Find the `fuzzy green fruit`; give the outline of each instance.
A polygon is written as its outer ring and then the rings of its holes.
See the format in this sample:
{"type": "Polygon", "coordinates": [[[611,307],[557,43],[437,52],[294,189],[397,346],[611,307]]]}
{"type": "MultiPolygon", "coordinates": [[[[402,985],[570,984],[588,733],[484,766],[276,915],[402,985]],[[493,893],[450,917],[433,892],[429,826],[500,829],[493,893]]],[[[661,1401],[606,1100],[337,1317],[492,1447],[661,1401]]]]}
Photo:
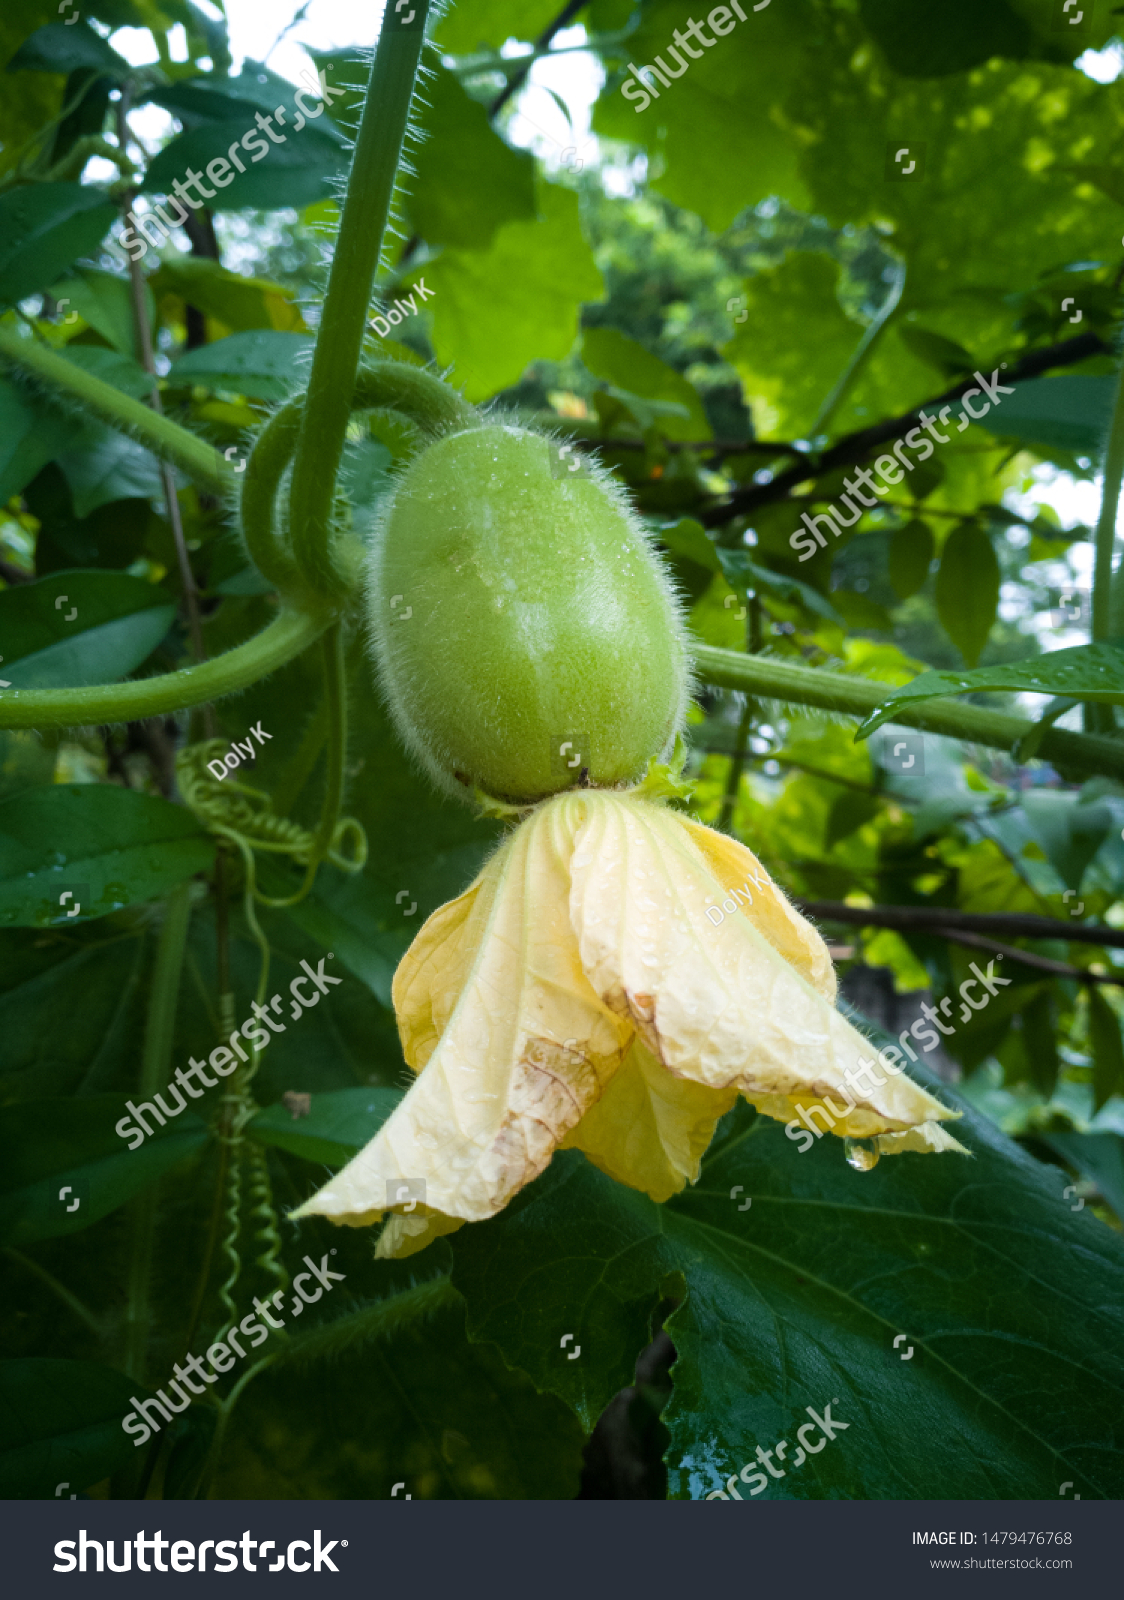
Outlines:
{"type": "Polygon", "coordinates": [[[502,800],[532,802],[570,786],[588,769],[588,782],[605,787],[641,778],[649,760],[667,752],[681,726],[689,691],[687,655],[677,600],[645,533],[611,476],[553,440],[517,426],[490,423],[444,437],[424,450],[402,475],[373,545],[369,596],[373,642],[384,692],[403,738],[439,786],[467,797],[476,789],[502,800]]]}

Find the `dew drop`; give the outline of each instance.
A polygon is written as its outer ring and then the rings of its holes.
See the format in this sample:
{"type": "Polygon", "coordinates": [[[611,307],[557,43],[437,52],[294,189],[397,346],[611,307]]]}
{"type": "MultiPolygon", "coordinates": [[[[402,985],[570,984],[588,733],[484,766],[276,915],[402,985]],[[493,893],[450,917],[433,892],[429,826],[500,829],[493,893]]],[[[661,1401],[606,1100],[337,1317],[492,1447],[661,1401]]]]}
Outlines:
{"type": "Polygon", "coordinates": [[[849,1166],[858,1171],[870,1171],[876,1166],[881,1156],[876,1139],[863,1140],[845,1137],[844,1144],[845,1158],[849,1166]]]}

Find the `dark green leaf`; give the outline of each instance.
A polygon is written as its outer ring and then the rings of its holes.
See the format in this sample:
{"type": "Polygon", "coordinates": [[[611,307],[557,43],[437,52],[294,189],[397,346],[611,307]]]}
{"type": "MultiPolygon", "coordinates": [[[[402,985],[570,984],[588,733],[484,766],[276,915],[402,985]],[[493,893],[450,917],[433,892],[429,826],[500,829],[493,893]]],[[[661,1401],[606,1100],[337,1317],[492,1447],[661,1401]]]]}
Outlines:
{"type": "Polygon", "coordinates": [[[315,342],[312,335],[263,329],[238,332],[181,356],[171,367],[167,381],[173,385],[203,385],[266,400],[282,400],[308,376],[307,356],[315,342]]]}
{"type": "Polygon", "coordinates": [[[260,1110],[248,1125],[247,1132],[262,1142],[279,1147],[306,1160],[338,1168],[350,1160],[378,1131],[402,1098],[401,1091],[387,1088],[363,1087],[311,1095],[309,1113],[297,1116],[281,1102],[260,1110]]]}
{"type": "Polygon", "coordinates": [[[1109,422],[1117,380],[1112,376],[1068,375],[1042,378],[1016,385],[1015,395],[999,397],[999,402],[979,425],[1001,438],[1011,438],[1026,443],[1094,455],[1100,452],[1109,422]]]}
{"type": "Polygon", "coordinates": [[[877,797],[854,790],[846,790],[833,802],[826,829],[824,841],[825,849],[830,850],[841,840],[846,838],[877,815],[879,808],[877,797]]]}
{"type": "Polygon", "coordinates": [[[859,728],[857,737],[865,737],[889,719],[902,704],[930,698],[991,689],[1042,693],[1108,704],[1124,704],[1124,644],[1104,643],[1055,651],[1022,662],[958,672],[926,671],[887,698],[859,728]]]}
{"type": "Polygon", "coordinates": [[[116,209],[102,188],[71,182],[45,182],[12,188],[0,196],[0,304],[14,304],[49,285],[78,258],[95,250],[116,216],[116,209]]]}
{"type": "Polygon", "coordinates": [[[2,672],[14,690],[114,683],[142,664],[166,635],[175,618],[175,606],[166,590],[126,573],[72,570],[56,572],[34,583],[0,591],[0,633],[6,645],[2,672]]]}
{"type": "Polygon", "coordinates": [[[861,20],[882,49],[894,71],[907,77],[932,78],[963,72],[998,56],[1020,59],[1030,52],[1034,32],[1023,16],[1004,0],[926,0],[905,10],[893,0],[859,0],[861,20]]]}
{"type": "Polygon", "coordinates": [[[934,538],[929,526],[922,518],[913,518],[893,532],[889,545],[888,566],[890,581],[900,599],[905,600],[920,590],[926,581],[934,554],[934,538]]]}
{"type": "Polygon", "coordinates": [[[1099,1192],[1120,1219],[1124,1222],[1124,1135],[1112,1132],[1048,1132],[1036,1136],[1083,1176],[1095,1183],[1099,1192]]]}
{"type": "Polygon", "coordinates": [[[1124,1093],[1124,1042],[1122,1038],[1120,1017],[1099,987],[1090,985],[1088,989],[1088,1030],[1093,1059],[1094,1111],[1098,1110],[1113,1094],[1124,1093]]]}
{"type": "MultiPolygon", "coordinates": [[[[118,352],[136,361],[140,353],[137,346],[131,287],[128,278],[95,268],[79,268],[52,285],[49,292],[57,303],[57,315],[64,320],[74,311],[118,352]]],[[[151,291],[146,280],[144,284],[145,303],[150,326],[155,322],[155,308],[151,291]]],[[[66,353],[73,355],[78,347],[72,346],[66,353]]]]}
{"type": "Polygon", "coordinates": [[[853,1172],[832,1135],[802,1152],[776,1123],[742,1106],[723,1122],[697,1185],[661,1206],[601,1175],[578,1153],[563,1153],[497,1217],[452,1235],[454,1282],[468,1300],[469,1336],[498,1343],[506,1358],[574,1407],[589,1425],[631,1372],[662,1288],[681,1274],[687,1297],[667,1325],[678,1352],[672,1400],[662,1416],[670,1431],[669,1493],[701,1499],[782,1437],[790,1442],[784,1480],[767,1479],[768,1493],[782,1498],[1052,1498],[1064,1474],[1084,1495],[1118,1496],[1123,1483],[1111,1440],[1119,1425],[1124,1246],[1095,1217],[1071,1215],[1047,1172],[983,1118],[968,1110],[955,1132],[975,1155],[885,1157],[873,1172],[853,1172]],[[827,1407],[848,1429],[797,1468],[795,1429],[827,1407]],[[920,1357],[905,1366],[892,1342],[902,1332],[920,1357]],[[568,1363],[559,1341],[569,1332],[582,1347],[581,1360],[568,1363]]]}
{"type": "Polygon", "coordinates": [[[131,356],[102,346],[70,344],[60,354],[84,371],[138,399],[148,399],[154,386],[154,380],[131,356]]]}
{"type": "MultiPolygon", "coordinates": [[[[495,1352],[472,1344],[465,1338],[463,1306],[454,1298],[451,1304],[436,1304],[430,1314],[378,1336],[363,1337],[363,1321],[381,1322],[379,1302],[360,1303],[347,1321],[360,1325],[337,1330],[343,1347],[327,1361],[278,1366],[258,1379],[238,1406],[215,1493],[236,1498],[251,1481],[259,1494],[287,1496],[298,1482],[303,1492],[331,1499],[388,1498],[397,1484],[399,1499],[574,1499],[579,1489],[583,1435],[575,1417],[555,1397],[537,1394],[525,1374],[510,1370],[495,1352]]],[[[336,1288],[364,1295],[369,1284],[385,1281],[381,1263],[369,1263],[336,1288]]]]}
{"type": "Polygon", "coordinates": [[[104,424],[90,421],[73,431],[69,448],[59,453],[57,460],[71,490],[75,514],[80,518],[88,517],[101,506],[120,500],[139,498],[151,499],[162,494],[163,485],[157,460],[133,439],[104,424]]]}
{"type": "Polygon", "coordinates": [[[73,422],[60,412],[43,404],[29,391],[20,387],[6,376],[0,376],[0,504],[6,504],[12,495],[21,491],[73,434],[73,422]]]}
{"type": "Polygon", "coordinates": [[[91,68],[121,81],[132,71],[128,62],[83,21],[71,19],[67,22],[53,22],[39,28],[28,37],[8,63],[6,71],[36,70],[67,75],[79,68],[91,68]]]}
{"type": "MultiPolygon", "coordinates": [[[[149,1117],[150,1136],[139,1147],[115,1131],[117,1124],[129,1118],[126,1094],[108,1094],[75,1098],[30,1101],[0,1109],[0,1236],[6,1244],[22,1245],[32,1241],[80,1231],[109,1214],[205,1145],[210,1135],[204,1122],[190,1111],[184,1111],[160,1128],[154,1115],[149,1117]]],[[[165,1093],[165,1103],[174,1108],[178,1100],[165,1093]]]]}
{"type": "Polygon", "coordinates": [[[122,1373],[94,1362],[27,1358],[0,1363],[0,1495],[9,1499],[52,1499],[62,1484],[62,1493],[81,1493],[132,1461],[136,1446],[121,1426],[139,1386],[122,1373]]]}
{"type": "Polygon", "coordinates": [[[179,881],[211,868],[215,845],[185,808],[113,785],[69,784],[21,792],[0,803],[0,925],[38,927],[74,921],[73,906],[80,903],[82,919],[101,916],[126,905],[155,897],[179,881]],[[76,892],[60,905],[61,892],[82,885],[90,899],[81,902],[76,892]]]}
{"type": "MultiPolygon", "coordinates": [[[[203,124],[179,135],[160,151],[148,168],[141,190],[148,194],[173,194],[176,179],[183,183],[190,169],[204,174],[198,189],[186,188],[190,203],[193,196],[201,195],[212,209],[304,207],[334,194],[333,181],[346,170],[346,156],[340,137],[327,120],[304,127],[301,131],[281,135],[284,142],[276,144],[256,126],[252,116],[242,114],[230,120],[203,124]],[[235,145],[244,170],[239,172],[229,153],[235,145]]],[[[172,202],[167,209],[174,220],[177,206],[172,202]]]]}
{"type": "Polygon", "coordinates": [[[731,586],[743,592],[760,590],[787,603],[796,604],[834,623],[843,624],[844,619],[831,602],[808,584],[769,569],[756,562],[745,552],[718,547],[717,553],[723,572],[731,586]]]}
{"type": "Polygon", "coordinates": [[[1033,1083],[1047,1102],[1052,1098],[1057,1080],[1059,1064],[1056,1042],[1056,1021],[1050,995],[1043,989],[1022,1012],[1022,1039],[1033,1083]]]}
{"type": "Polygon", "coordinates": [[[899,338],[913,353],[949,378],[971,371],[974,365],[974,357],[957,342],[931,331],[912,324],[903,324],[898,327],[899,338]]]}
{"type": "MultiPolygon", "coordinates": [[[[330,120],[325,124],[319,116],[309,120],[296,101],[295,95],[302,91],[305,102],[314,110],[320,99],[319,91],[310,90],[307,78],[297,86],[262,64],[247,58],[240,73],[232,77],[211,74],[181,79],[169,86],[161,86],[147,97],[189,122],[201,120],[218,124],[239,119],[243,131],[254,127],[256,112],[272,113],[281,105],[286,119],[274,132],[284,132],[299,139],[305,127],[297,128],[298,121],[342,147],[345,142],[330,120]]],[[[338,87],[332,67],[324,63],[329,87],[338,87]]]]}
{"type": "Polygon", "coordinates": [[[986,643],[997,613],[1000,584],[999,565],[990,539],[975,522],[961,522],[949,535],[943,548],[936,583],[936,604],[941,623],[969,666],[973,668],[986,643]]]}

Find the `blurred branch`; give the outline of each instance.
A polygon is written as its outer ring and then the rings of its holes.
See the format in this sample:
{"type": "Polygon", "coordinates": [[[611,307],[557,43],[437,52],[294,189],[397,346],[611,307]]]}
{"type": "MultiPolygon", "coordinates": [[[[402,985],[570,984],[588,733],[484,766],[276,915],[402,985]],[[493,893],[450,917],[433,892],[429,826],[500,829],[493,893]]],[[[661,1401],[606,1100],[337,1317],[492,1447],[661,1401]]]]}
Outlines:
{"type": "MultiPolygon", "coordinates": [[[[841,467],[857,464],[876,449],[920,424],[920,413],[944,406],[961,397],[976,381],[969,375],[941,394],[900,415],[845,436],[814,459],[798,462],[765,484],[745,485],[722,501],[698,514],[703,526],[718,526],[737,516],[788,497],[789,491],[797,485],[841,467]]],[[[1091,356],[1112,353],[1098,334],[1090,332],[1031,352],[1004,373],[1004,382],[1010,384],[1032,378],[1056,367],[1072,365],[1091,356]]]]}
{"type": "MultiPolygon", "coordinates": [[[[988,933],[1035,939],[1047,939],[1094,944],[1103,947],[1124,948],[1124,930],[1024,913],[974,913],[946,907],[883,905],[862,907],[840,902],[796,900],[796,904],[803,914],[819,920],[865,926],[883,927],[904,932],[930,933],[950,938],[962,933],[967,938],[988,933]]],[[[993,946],[1007,953],[1009,947],[993,946]]],[[[1015,951],[1021,957],[1026,953],[1015,951]]]]}
{"type": "Polygon", "coordinates": [[[518,67],[489,109],[489,116],[494,118],[512,96],[521,89],[535,61],[540,54],[547,53],[554,36],[560,31],[582,11],[588,0],[569,0],[561,12],[534,43],[534,50],[529,56],[518,58],[518,67]]]}

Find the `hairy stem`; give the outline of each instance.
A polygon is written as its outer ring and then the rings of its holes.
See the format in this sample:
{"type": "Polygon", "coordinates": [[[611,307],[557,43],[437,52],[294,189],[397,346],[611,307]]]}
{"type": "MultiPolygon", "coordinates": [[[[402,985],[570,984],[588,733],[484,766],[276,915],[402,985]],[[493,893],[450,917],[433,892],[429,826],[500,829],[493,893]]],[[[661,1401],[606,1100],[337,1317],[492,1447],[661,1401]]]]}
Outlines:
{"type": "Polygon", "coordinates": [[[215,494],[226,497],[238,481],[233,470],[219,452],[181,426],[86,371],[34,338],[24,338],[10,328],[0,328],[0,360],[22,367],[52,391],[56,391],[114,427],[134,437],[154,453],[180,467],[186,475],[215,494]]]}
{"type": "MultiPolygon", "coordinates": [[[[767,657],[749,655],[700,644],[694,647],[695,665],[701,679],[718,686],[738,689],[763,697],[812,706],[863,719],[886,698],[888,686],[867,679],[767,657]]],[[[933,700],[914,705],[904,704],[894,712],[896,722],[942,735],[1010,751],[1035,725],[1021,718],[950,699],[933,700]]],[[[1124,744],[1110,738],[1051,728],[1042,738],[1037,750],[1043,758],[1067,767],[1124,778],[1124,744]]]]}
{"type": "Polygon", "coordinates": [[[133,721],[199,705],[245,688],[272,672],[313,644],[331,623],[331,615],[304,613],[285,608],[260,634],[223,655],[209,661],[160,676],[113,685],[54,690],[6,691],[0,698],[0,727],[48,728],[92,726],[133,721]]]}
{"type": "Polygon", "coordinates": [[[379,262],[424,36],[429,0],[413,0],[407,25],[390,6],[386,6],[355,147],[304,408],[292,479],[290,526],[294,557],[315,592],[337,597],[348,590],[347,576],[336,569],[330,543],[332,504],[375,273],[379,262]]]}

